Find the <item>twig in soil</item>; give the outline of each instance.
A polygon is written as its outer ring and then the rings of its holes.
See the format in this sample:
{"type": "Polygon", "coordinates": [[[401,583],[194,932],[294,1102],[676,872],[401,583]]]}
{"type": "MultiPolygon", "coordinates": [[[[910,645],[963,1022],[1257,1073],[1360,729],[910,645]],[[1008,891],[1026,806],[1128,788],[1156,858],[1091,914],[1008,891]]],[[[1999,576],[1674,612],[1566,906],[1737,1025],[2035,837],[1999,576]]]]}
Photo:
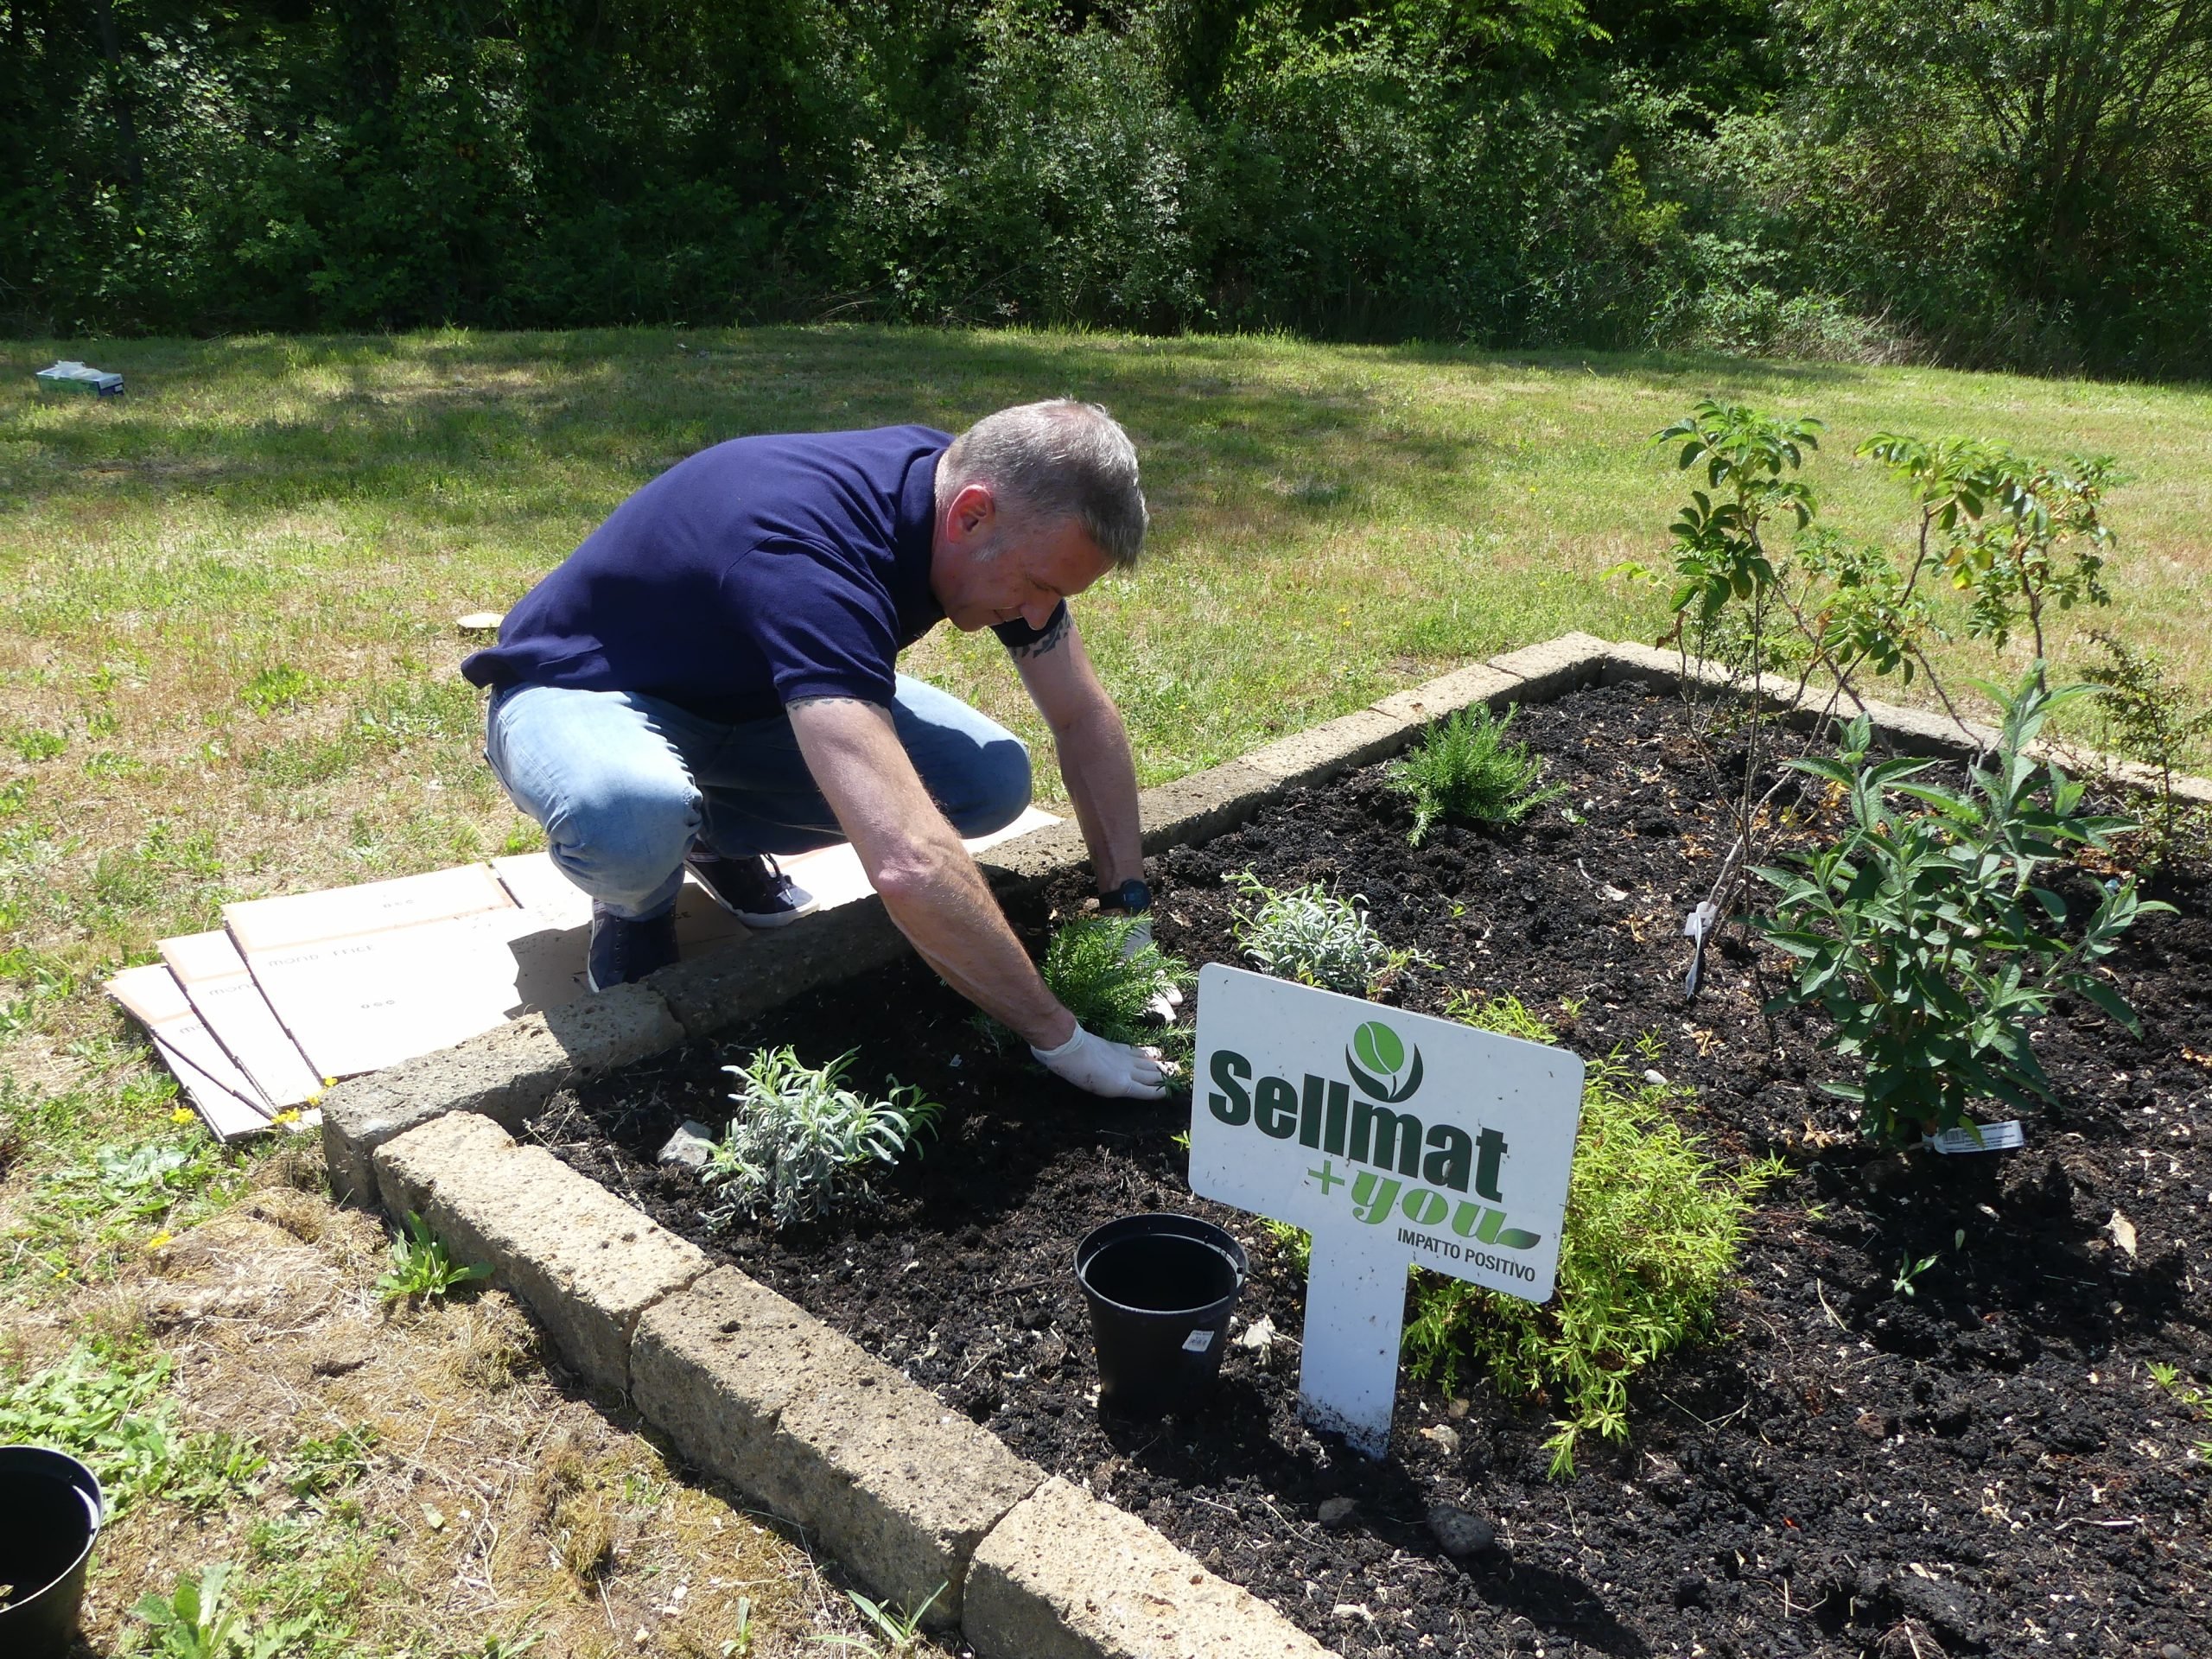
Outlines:
{"type": "Polygon", "coordinates": [[[1826,1300],[1823,1282],[1816,1277],[1815,1283],[1816,1295],[1826,1315],[1839,1330],[1848,1332],[1848,1328],[1826,1300]]]}
{"type": "Polygon", "coordinates": [[[1659,1396],[1708,1430],[1715,1430],[1727,1424],[1747,1411],[1755,1395],[1748,1395],[1742,1404],[1720,1418],[1714,1420],[1706,1420],[1692,1410],[1662,1392],[1659,1396]]]}

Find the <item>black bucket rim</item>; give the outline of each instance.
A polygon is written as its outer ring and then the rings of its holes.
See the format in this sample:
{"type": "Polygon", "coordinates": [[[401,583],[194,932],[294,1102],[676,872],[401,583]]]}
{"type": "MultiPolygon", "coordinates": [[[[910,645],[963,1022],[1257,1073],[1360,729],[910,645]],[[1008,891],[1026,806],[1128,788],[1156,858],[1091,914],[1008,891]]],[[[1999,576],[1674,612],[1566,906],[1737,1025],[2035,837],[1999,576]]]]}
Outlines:
{"type": "Polygon", "coordinates": [[[1134,1317],[1198,1318],[1239,1299],[1249,1276],[1249,1252],[1225,1228],[1198,1217],[1172,1211],[1146,1211],[1115,1217],[1091,1229],[1075,1247],[1073,1267],[1078,1287],[1087,1298],[1134,1317]],[[1226,1262],[1232,1272],[1231,1287],[1222,1296],[1183,1308],[1142,1307],[1116,1300],[1093,1287],[1089,1269],[1096,1258],[1115,1244],[1159,1236],[1179,1238],[1214,1251],[1226,1262]]]}
{"type": "Polygon", "coordinates": [[[79,1597],[82,1593],[81,1575],[109,1516],[104,1490],[93,1471],[73,1455],[52,1446],[32,1444],[0,1445],[0,1473],[34,1473],[48,1475],[75,1492],[86,1507],[87,1531],[81,1548],[65,1568],[31,1594],[11,1600],[0,1609],[0,1627],[37,1606],[49,1596],[76,1580],[79,1597]]]}

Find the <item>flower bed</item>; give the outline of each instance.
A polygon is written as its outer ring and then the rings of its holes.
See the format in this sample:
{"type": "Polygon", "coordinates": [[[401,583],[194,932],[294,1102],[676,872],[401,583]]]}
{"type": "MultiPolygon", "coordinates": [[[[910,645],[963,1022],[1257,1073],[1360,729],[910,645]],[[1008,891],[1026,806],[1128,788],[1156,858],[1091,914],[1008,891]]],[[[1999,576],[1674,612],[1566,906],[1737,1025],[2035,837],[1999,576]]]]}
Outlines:
{"type": "MultiPolygon", "coordinates": [[[[1373,1464],[1308,1433],[1295,1417],[1300,1281],[1257,1220],[1192,1199],[1180,1176],[1187,1102],[1139,1109],[1088,1101],[986,1038],[963,1004],[912,960],[779,1011],[731,1043],[683,1050],[556,1097],[531,1128],[564,1159],[839,1327],[1042,1465],[1130,1510],[1347,1655],[1523,1651],[1894,1652],[2196,1650],[2209,1622],[2202,1415],[2175,1391],[2212,1377],[2204,1205],[2212,1176],[2212,902],[2187,874],[2170,883],[2179,913],[2146,918],[2109,963],[2145,1021],[2139,1043],[2085,1004],[2063,1003],[2037,1046],[2067,1106],[2029,1119],[2024,1151],[1945,1159],[1868,1149],[1816,1084],[1834,1072],[1805,1017],[1759,1013],[1779,982],[1772,958],[1725,938],[1701,995],[1684,1000],[1681,914],[1709,885],[1719,833],[1671,701],[1632,686],[1580,692],[1518,719],[1567,795],[1515,830],[1441,829],[1409,848],[1410,812],[1370,772],[1283,801],[1241,830],[1154,861],[1160,944],[1189,962],[1236,960],[1230,878],[1247,868],[1276,888],[1318,880],[1363,896],[1384,940],[1421,953],[1382,988],[1385,1001],[1440,1014],[1460,991],[1516,996],[1573,1046],[1696,1089],[1684,1122],[1725,1164],[1779,1154],[1791,1173],[1765,1192],[1720,1317],[1726,1339],[1666,1361],[1636,1385],[1626,1444],[1585,1440],[1573,1480],[1548,1478],[1551,1412],[1465,1376],[1455,1395],[1403,1378],[1391,1458],[1373,1464]],[[883,1205],[835,1225],[716,1230],[695,1177],[651,1162],[681,1119],[727,1119],[725,1064],[786,1042],[815,1064],[857,1046],[854,1082],[915,1084],[947,1107],[939,1139],[883,1182],[883,1205]],[[1271,1346],[1232,1346],[1216,1395],[1192,1415],[1146,1425],[1101,1421],[1071,1247],[1097,1221],[1152,1206],[1192,1210],[1230,1224],[1255,1258],[1239,1332],[1264,1317],[1279,1334],[1271,1346]],[[1454,1559],[1428,1525],[1439,1503],[1471,1510],[1496,1525],[1497,1548],[1454,1559]]],[[[1084,894],[1073,888],[1015,916],[1034,941],[1084,894]]]]}

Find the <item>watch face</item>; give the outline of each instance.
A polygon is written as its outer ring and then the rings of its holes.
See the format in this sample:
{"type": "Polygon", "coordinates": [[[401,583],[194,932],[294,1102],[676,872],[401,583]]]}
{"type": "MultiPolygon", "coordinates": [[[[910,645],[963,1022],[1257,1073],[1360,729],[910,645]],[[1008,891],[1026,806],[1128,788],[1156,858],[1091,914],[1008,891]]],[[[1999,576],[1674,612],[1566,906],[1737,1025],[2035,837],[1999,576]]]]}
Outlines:
{"type": "Polygon", "coordinates": [[[1119,907],[1131,913],[1139,913],[1149,909],[1151,899],[1148,888],[1141,880],[1131,879],[1122,884],[1116,893],[1116,899],[1119,907]]]}

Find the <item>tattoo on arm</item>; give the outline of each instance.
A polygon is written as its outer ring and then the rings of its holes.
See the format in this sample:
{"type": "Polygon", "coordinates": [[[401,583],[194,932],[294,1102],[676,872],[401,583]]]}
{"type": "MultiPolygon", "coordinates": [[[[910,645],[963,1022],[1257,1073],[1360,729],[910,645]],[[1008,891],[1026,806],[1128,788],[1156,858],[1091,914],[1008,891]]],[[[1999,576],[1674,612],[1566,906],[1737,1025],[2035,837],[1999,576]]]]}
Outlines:
{"type": "Polygon", "coordinates": [[[1026,645],[1011,648],[1011,654],[1019,658],[1040,658],[1050,653],[1064,641],[1072,627],[1072,611],[1063,606],[1058,616],[1037,639],[1026,645]]]}
{"type": "Polygon", "coordinates": [[[799,697],[790,700],[783,705],[786,712],[803,707],[837,703],[861,703],[865,700],[847,696],[823,695],[799,697]]]}

